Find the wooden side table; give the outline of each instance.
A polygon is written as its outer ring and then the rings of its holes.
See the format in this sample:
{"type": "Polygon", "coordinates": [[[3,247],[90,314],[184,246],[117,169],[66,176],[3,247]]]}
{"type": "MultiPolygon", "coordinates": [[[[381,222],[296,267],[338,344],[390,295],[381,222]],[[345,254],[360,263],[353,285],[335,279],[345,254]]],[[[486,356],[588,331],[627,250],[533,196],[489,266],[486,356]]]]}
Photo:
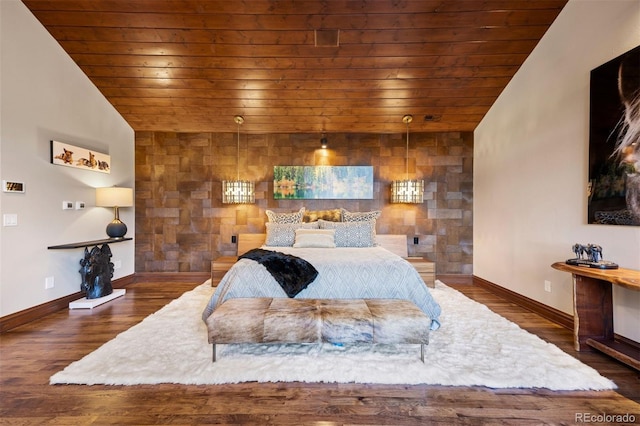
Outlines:
{"type": "Polygon", "coordinates": [[[229,269],[236,263],[238,258],[234,256],[223,256],[216,259],[211,262],[211,283],[212,287],[217,286],[220,281],[229,269]]]}
{"type": "Polygon", "coordinates": [[[418,272],[422,279],[429,288],[435,288],[435,263],[427,260],[421,257],[409,257],[405,259],[410,263],[411,263],[418,272]]]}
{"type": "Polygon", "coordinates": [[[617,285],[640,292],[640,271],[620,268],[616,269],[599,269],[575,266],[569,265],[563,262],[557,262],[552,265],[553,269],[569,272],[573,275],[574,289],[574,346],[577,351],[582,351],[596,349],[640,371],[640,349],[614,338],[613,315],[612,285],[617,285]]]}

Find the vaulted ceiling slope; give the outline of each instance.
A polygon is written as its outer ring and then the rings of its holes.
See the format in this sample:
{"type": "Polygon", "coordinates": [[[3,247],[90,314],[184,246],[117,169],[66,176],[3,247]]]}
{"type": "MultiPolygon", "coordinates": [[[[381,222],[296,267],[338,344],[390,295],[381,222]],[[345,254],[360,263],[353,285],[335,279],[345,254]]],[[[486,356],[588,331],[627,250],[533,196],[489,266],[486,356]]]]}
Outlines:
{"type": "Polygon", "coordinates": [[[385,133],[403,132],[402,115],[413,114],[412,131],[472,131],[556,18],[568,0],[242,0],[199,1],[186,0],[22,0],[135,131],[235,132],[234,114],[244,115],[243,133],[325,133],[340,132],[385,133]]]}

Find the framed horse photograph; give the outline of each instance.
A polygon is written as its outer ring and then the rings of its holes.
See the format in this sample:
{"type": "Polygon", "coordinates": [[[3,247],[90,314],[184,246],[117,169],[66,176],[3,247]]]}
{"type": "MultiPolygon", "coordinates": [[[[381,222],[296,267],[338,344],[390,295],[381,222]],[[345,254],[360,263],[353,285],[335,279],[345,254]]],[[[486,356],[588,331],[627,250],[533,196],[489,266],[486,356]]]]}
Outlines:
{"type": "Polygon", "coordinates": [[[640,226],[640,45],[592,70],[590,77],[590,112],[589,157],[588,224],[596,224],[640,226]]]}

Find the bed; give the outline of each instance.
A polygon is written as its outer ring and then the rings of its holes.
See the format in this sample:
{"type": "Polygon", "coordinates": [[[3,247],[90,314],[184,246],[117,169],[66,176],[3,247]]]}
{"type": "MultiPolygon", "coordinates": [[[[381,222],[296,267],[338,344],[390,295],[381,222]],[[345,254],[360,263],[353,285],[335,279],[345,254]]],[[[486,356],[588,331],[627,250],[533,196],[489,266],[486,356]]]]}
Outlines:
{"type": "MultiPolygon", "coordinates": [[[[318,272],[317,277],[304,289],[297,294],[294,298],[319,299],[403,299],[413,302],[431,319],[431,331],[439,328],[440,306],[432,297],[427,287],[417,271],[406,259],[376,243],[362,246],[362,234],[346,242],[342,233],[347,232],[353,238],[354,229],[365,229],[364,234],[369,232],[367,225],[348,225],[323,223],[321,219],[319,228],[334,229],[336,242],[341,241],[337,247],[311,246],[294,247],[291,241],[298,241],[295,235],[302,232],[303,224],[296,223],[279,226],[288,230],[287,240],[280,240],[269,237],[277,226],[267,223],[267,236],[262,249],[283,253],[301,258],[313,265],[318,272]]],[[[251,259],[239,259],[228,271],[221,280],[202,314],[204,321],[224,301],[234,298],[262,298],[287,297],[285,291],[263,265],[251,259]]],[[[371,226],[372,237],[375,241],[375,222],[371,226]]],[[[318,229],[318,226],[309,225],[306,229],[318,229]]],[[[385,240],[384,236],[378,235],[377,240],[385,240]]],[[[318,233],[321,231],[305,231],[309,233],[318,233]]],[[[406,240],[403,248],[406,252],[406,240]]]]}

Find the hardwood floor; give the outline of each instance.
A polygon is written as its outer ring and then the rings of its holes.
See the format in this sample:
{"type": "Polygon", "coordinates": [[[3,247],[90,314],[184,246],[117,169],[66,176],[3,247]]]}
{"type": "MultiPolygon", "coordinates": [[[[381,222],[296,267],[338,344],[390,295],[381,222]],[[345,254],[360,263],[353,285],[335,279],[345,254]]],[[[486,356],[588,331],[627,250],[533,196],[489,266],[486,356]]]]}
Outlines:
{"type": "Polygon", "coordinates": [[[191,282],[147,282],[128,285],[126,296],[89,311],[61,311],[0,335],[0,424],[17,425],[45,424],[54,425],[116,424],[121,425],[172,424],[290,424],[383,424],[406,425],[446,424],[575,424],[580,413],[635,416],[635,423],[640,423],[640,379],[637,372],[599,353],[577,353],[572,349],[571,332],[477,287],[470,285],[451,285],[471,297],[487,305],[493,310],[592,366],[618,384],[619,391],[590,392],[586,391],[560,392],[525,389],[494,390],[485,388],[426,386],[280,383],[260,384],[253,383],[207,386],[164,385],[144,386],[49,386],[48,381],[51,375],[90,352],[199,283],[191,282]]]}

